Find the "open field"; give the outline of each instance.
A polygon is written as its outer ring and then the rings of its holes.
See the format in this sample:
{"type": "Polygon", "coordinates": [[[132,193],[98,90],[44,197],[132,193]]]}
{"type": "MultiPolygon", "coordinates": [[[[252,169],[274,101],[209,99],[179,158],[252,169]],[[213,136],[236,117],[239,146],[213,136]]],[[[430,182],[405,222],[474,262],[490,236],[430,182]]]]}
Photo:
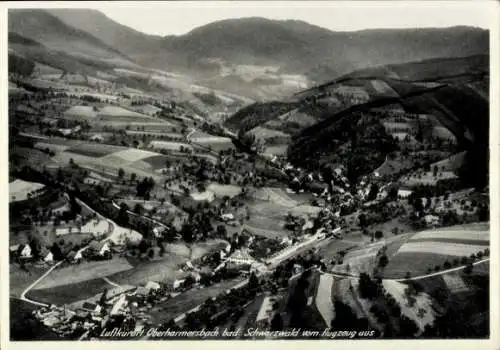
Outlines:
{"type": "Polygon", "coordinates": [[[34,149],[35,148],[42,151],[46,151],[47,149],[56,153],[65,151],[72,147],[72,145],[68,143],[67,145],[58,144],[50,142],[38,142],[34,145],[34,149]]]}
{"type": "Polygon", "coordinates": [[[351,279],[343,278],[342,279],[335,277],[333,284],[332,293],[332,297],[333,301],[339,300],[348,305],[353,311],[357,317],[357,318],[361,318],[365,316],[363,310],[361,309],[356,301],[350,288],[351,284],[351,279]]]}
{"type": "Polygon", "coordinates": [[[397,92],[392,89],[386,82],[382,80],[372,79],[371,81],[370,79],[371,86],[376,92],[377,94],[389,97],[397,97],[399,96],[397,92]]]}
{"type": "Polygon", "coordinates": [[[397,122],[387,122],[385,121],[382,123],[387,132],[390,132],[392,128],[393,129],[400,129],[397,131],[410,131],[414,128],[409,123],[397,122]]]}
{"type": "Polygon", "coordinates": [[[260,126],[251,130],[250,133],[254,134],[257,139],[266,139],[276,137],[284,138],[288,138],[291,136],[290,135],[278,130],[277,130],[266,128],[260,126]]]}
{"type": "Polygon", "coordinates": [[[105,106],[105,107],[99,110],[99,116],[109,116],[139,118],[144,118],[149,119],[152,118],[146,115],[129,110],[126,109],[121,107],[115,106],[105,106]]]}
{"type": "Polygon", "coordinates": [[[290,233],[282,228],[276,228],[274,229],[264,224],[267,223],[263,220],[257,221],[253,221],[251,220],[244,224],[243,228],[248,230],[253,234],[265,237],[270,239],[283,237],[288,235],[290,233]]]}
{"type": "MultiPolygon", "coordinates": [[[[157,169],[165,169],[166,163],[167,161],[171,161],[172,160],[172,156],[162,155],[156,155],[141,159],[141,162],[145,162],[145,163],[149,164],[150,167],[156,170],[157,169]]],[[[178,160],[183,159],[179,156],[178,158],[173,159],[178,160]]]]}
{"type": "Polygon", "coordinates": [[[80,105],[76,106],[71,107],[63,113],[64,117],[68,117],[71,118],[75,117],[79,118],[79,117],[87,119],[92,119],[96,117],[97,113],[92,106],[87,106],[80,105]]]}
{"type": "Polygon", "coordinates": [[[205,201],[212,202],[214,199],[214,193],[210,191],[205,191],[203,192],[194,192],[190,193],[190,196],[193,200],[198,201],[205,201]]]}
{"type": "Polygon", "coordinates": [[[405,292],[407,285],[399,282],[388,280],[383,280],[382,283],[388,293],[394,297],[401,308],[401,313],[416,322],[420,329],[423,330],[426,325],[431,325],[434,321],[435,318],[432,306],[432,300],[427,293],[420,293],[414,297],[416,301],[413,307],[409,306],[405,292]],[[425,314],[419,317],[418,312],[419,308],[425,310],[425,314]]]}
{"type": "Polygon", "coordinates": [[[425,241],[413,242],[410,240],[399,249],[398,254],[409,253],[423,253],[442,254],[452,256],[469,256],[484,250],[486,246],[482,245],[475,245],[455,243],[448,242],[430,241],[425,241]]]}
{"type": "Polygon", "coordinates": [[[277,155],[286,155],[287,153],[288,146],[286,145],[279,145],[277,146],[269,146],[265,148],[264,155],[265,156],[269,157],[277,155]]]}
{"type": "Polygon", "coordinates": [[[385,277],[404,277],[405,272],[408,271],[414,276],[427,273],[429,268],[434,271],[436,265],[443,269],[443,264],[447,261],[450,263],[462,257],[484,251],[489,246],[489,224],[485,222],[454,226],[396,236],[397,239],[388,244],[387,254],[389,258],[389,263],[384,272],[385,277]]]}
{"type": "Polygon", "coordinates": [[[469,290],[469,288],[462,278],[459,273],[453,272],[455,273],[450,273],[442,275],[442,277],[448,289],[452,293],[458,293],[465,292],[469,290]]]}
{"type": "Polygon", "coordinates": [[[148,147],[151,148],[158,149],[162,149],[176,151],[180,151],[182,147],[182,149],[191,149],[192,151],[193,147],[192,146],[186,143],[177,142],[171,141],[151,141],[148,147]]]}
{"type": "Polygon", "coordinates": [[[229,244],[227,241],[220,239],[211,240],[194,244],[191,247],[190,260],[195,260],[200,258],[212,251],[219,250],[225,248],[229,244]]]}
{"type": "Polygon", "coordinates": [[[209,298],[215,297],[236,285],[243,280],[239,278],[234,280],[224,281],[212,286],[201,289],[193,289],[179,295],[155,306],[150,313],[153,324],[166,322],[206,301],[209,298]]]}
{"type": "Polygon", "coordinates": [[[66,152],[68,152],[90,157],[103,157],[111,154],[117,152],[122,151],[127,149],[125,147],[110,145],[91,143],[81,143],[77,145],[67,149],[66,152]]]}
{"type": "Polygon", "coordinates": [[[35,265],[29,266],[25,269],[20,268],[18,264],[11,263],[9,266],[9,280],[10,288],[9,286],[10,295],[19,297],[24,290],[28,287],[47,271],[48,267],[44,265],[37,266],[35,265]]]}
{"type": "Polygon", "coordinates": [[[462,166],[466,152],[465,151],[453,155],[447,158],[432,164],[431,167],[438,166],[438,169],[448,171],[454,171],[458,169],[462,166]]]}
{"type": "Polygon", "coordinates": [[[432,171],[426,172],[422,175],[418,175],[414,173],[403,177],[401,180],[403,184],[408,186],[427,185],[434,185],[438,182],[436,181],[443,180],[459,178],[452,172],[450,171],[443,171],[438,174],[435,178],[432,171]]]}
{"type": "Polygon", "coordinates": [[[335,281],[333,276],[328,274],[321,274],[317,290],[317,294],[315,299],[315,303],[318,310],[325,321],[326,325],[330,325],[332,320],[335,318],[335,312],[333,303],[332,298],[332,293],[333,285],[335,281]]]}
{"type": "Polygon", "coordinates": [[[251,194],[252,200],[248,202],[248,207],[250,214],[250,220],[245,224],[249,229],[257,234],[269,237],[277,237],[289,234],[283,227],[286,214],[289,212],[294,215],[305,217],[316,214],[321,208],[305,204],[293,199],[284,191],[280,188],[264,188],[255,191],[251,194]]]}
{"type": "Polygon", "coordinates": [[[78,301],[87,299],[99,293],[101,293],[106,289],[111,287],[106,281],[101,278],[96,278],[70,284],[60,285],[53,287],[31,290],[27,295],[28,298],[49,304],[58,304],[60,305],[74,303],[78,301]]]}
{"type": "Polygon", "coordinates": [[[328,262],[336,257],[338,252],[342,251],[346,251],[362,243],[362,240],[358,243],[349,237],[344,240],[342,239],[334,239],[330,241],[327,245],[322,246],[319,250],[318,254],[324,257],[328,262]]]}
{"type": "Polygon", "coordinates": [[[126,134],[129,135],[150,135],[154,136],[167,137],[175,139],[180,139],[178,140],[184,139],[184,135],[180,133],[166,132],[156,131],[152,131],[132,130],[126,130],[126,134]]]}
{"type": "Polygon", "coordinates": [[[357,249],[349,251],[343,259],[343,264],[339,265],[335,265],[332,270],[334,272],[341,273],[345,273],[353,275],[358,275],[362,272],[366,272],[370,274],[376,265],[376,255],[379,250],[383,247],[383,242],[380,244],[371,245],[365,248],[357,249]]]}
{"type": "Polygon", "coordinates": [[[120,159],[124,162],[131,163],[150,157],[158,155],[157,153],[133,148],[125,149],[121,148],[120,150],[112,154],[112,156],[120,159]]]}
{"type": "Polygon", "coordinates": [[[211,184],[207,186],[207,190],[213,192],[216,197],[221,198],[225,196],[233,197],[239,195],[241,192],[241,187],[236,185],[226,185],[215,183],[211,183],[211,184]]]}
{"type": "Polygon", "coordinates": [[[441,252],[436,253],[416,252],[410,253],[399,253],[390,258],[388,263],[383,272],[383,276],[387,278],[404,278],[408,271],[413,276],[417,276],[427,274],[429,269],[431,269],[433,273],[435,266],[439,266],[442,271],[444,269],[443,265],[445,261],[451,262],[458,257],[455,255],[446,255],[441,252]]]}
{"type": "MultiPolygon", "coordinates": [[[[99,93],[87,91],[82,91],[84,92],[78,91],[71,91],[71,94],[77,96],[81,97],[84,96],[89,96],[100,99],[102,101],[117,101],[119,97],[115,95],[109,94],[99,93]]],[[[58,84],[61,85],[65,87],[67,87],[66,86],[62,84],[58,84]]]]}
{"type": "Polygon", "coordinates": [[[41,190],[45,187],[45,185],[33,182],[29,182],[17,179],[9,184],[9,202],[13,202],[22,201],[28,199],[28,194],[33,193],[36,191],[41,190]]]}
{"type": "Polygon", "coordinates": [[[58,268],[53,271],[45,278],[41,282],[34,287],[37,289],[42,289],[51,288],[59,286],[77,283],[84,281],[108,276],[121,271],[127,271],[132,269],[132,265],[125,259],[121,258],[114,258],[110,260],[101,261],[83,262],[79,264],[66,266],[67,267],[58,268]]]}
{"type": "Polygon", "coordinates": [[[444,127],[440,126],[437,126],[433,128],[432,132],[432,136],[443,140],[451,140],[452,142],[456,142],[456,138],[454,134],[451,131],[444,127]]]}
{"type": "Polygon", "coordinates": [[[232,142],[230,138],[226,137],[217,136],[213,135],[197,130],[189,136],[189,140],[196,143],[224,143],[228,142],[230,143],[232,142]]]}
{"type": "Polygon", "coordinates": [[[160,111],[161,111],[161,109],[150,104],[145,104],[147,105],[134,106],[130,107],[136,111],[136,112],[141,113],[148,115],[153,115],[160,111]]]}
{"type": "Polygon", "coordinates": [[[489,242],[490,234],[489,229],[483,230],[478,230],[462,229],[454,230],[450,228],[437,229],[439,230],[424,231],[420,232],[413,236],[410,241],[423,239],[434,238],[446,241],[451,239],[455,240],[478,241],[489,242]]]}
{"type": "Polygon", "coordinates": [[[138,285],[147,283],[148,281],[165,282],[172,282],[183,273],[179,269],[183,264],[189,260],[189,257],[185,257],[173,254],[166,254],[165,257],[160,260],[140,263],[130,270],[119,272],[109,276],[109,279],[118,284],[123,284],[138,285]]]}
{"type": "Polygon", "coordinates": [[[409,168],[413,165],[412,161],[409,159],[392,159],[386,158],[384,162],[378,168],[374,170],[374,173],[378,173],[380,177],[381,176],[385,176],[400,172],[401,170],[409,168]]]}

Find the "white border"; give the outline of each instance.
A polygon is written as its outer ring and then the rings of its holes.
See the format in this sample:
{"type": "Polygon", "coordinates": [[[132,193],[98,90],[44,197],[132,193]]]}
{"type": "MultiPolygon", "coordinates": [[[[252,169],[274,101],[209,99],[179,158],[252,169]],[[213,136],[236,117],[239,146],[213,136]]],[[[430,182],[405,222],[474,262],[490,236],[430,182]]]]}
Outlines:
{"type": "Polygon", "coordinates": [[[410,6],[437,6],[454,4],[458,6],[487,6],[490,14],[490,103],[490,199],[491,203],[490,226],[491,233],[490,319],[490,340],[370,340],[348,341],[344,340],[282,341],[260,341],[256,344],[250,341],[175,341],[167,344],[163,341],[133,342],[129,341],[109,342],[70,342],[73,349],[116,347],[125,350],[144,346],[149,348],[162,349],[166,346],[171,348],[194,349],[201,346],[208,350],[230,349],[253,350],[257,345],[260,349],[281,348],[291,350],[313,346],[317,349],[329,349],[333,348],[354,349],[360,347],[367,349],[405,348],[405,350],[422,349],[457,350],[464,349],[500,349],[499,336],[500,325],[499,312],[499,280],[498,276],[500,245],[499,232],[500,224],[499,208],[500,186],[498,172],[500,168],[499,150],[500,146],[500,128],[498,119],[500,90],[499,86],[500,40],[499,33],[500,7],[497,1],[384,1],[357,1],[353,2],[339,1],[317,1],[239,2],[212,1],[168,2],[12,2],[0,4],[0,77],[2,84],[0,99],[0,138],[2,146],[0,161],[2,165],[0,195],[4,200],[0,202],[1,211],[0,216],[4,230],[0,237],[2,244],[0,279],[1,287],[1,338],[0,349],[31,349],[35,347],[39,350],[48,350],[63,349],[69,345],[67,342],[9,342],[9,335],[9,274],[7,249],[8,243],[8,171],[7,72],[7,8],[48,8],[67,7],[76,8],[125,6],[130,7],[176,7],[183,6],[196,8],[217,7],[244,7],[261,6],[309,8],[314,7],[410,6]]]}

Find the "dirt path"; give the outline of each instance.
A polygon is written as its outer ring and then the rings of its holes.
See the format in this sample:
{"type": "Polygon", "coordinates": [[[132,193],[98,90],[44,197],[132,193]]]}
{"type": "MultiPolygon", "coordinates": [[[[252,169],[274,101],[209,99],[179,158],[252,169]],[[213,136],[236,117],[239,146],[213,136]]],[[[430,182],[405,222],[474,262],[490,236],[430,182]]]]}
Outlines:
{"type": "MultiPolygon", "coordinates": [[[[398,282],[411,281],[418,280],[430,277],[441,275],[460,270],[465,269],[466,266],[461,266],[454,268],[429,274],[418,276],[413,277],[406,279],[407,278],[397,279],[391,279],[398,282]]],[[[473,263],[473,265],[477,265],[490,260],[490,258],[487,258],[473,263]]]]}
{"type": "MultiPolygon", "coordinates": [[[[465,269],[466,266],[461,266],[433,273],[417,276],[409,278],[403,278],[397,279],[385,278],[384,280],[396,281],[397,282],[413,281],[427,278],[446,274],[448,273],[465,269]]],[[[327,273],[335,277],[353,279],[359,279],[359,276],[345,273],[331,272],[327,273]]],[[[490,258],[487,258],[473,263],[473,265],[477,265],[485,262],[490,260],[490,258]]]]}
{"type": "Polygon", "coordinates": [[[102,277],[103,280],[114,287],[119,287],[121,286],[113,282],[106,277],[102,277]]]}
{"type": "Polygon", "coordinates": [[[32,289],[46,277],[56,268],[64,262],[62,261],[61,261],[54,265],[35,281],[25,289],[22,293],[20,297],[20,299],[26,302],[39,306],[48,306],[47,304],[38,302],[31,300],[26,297],[26,294],[32,289]]]}

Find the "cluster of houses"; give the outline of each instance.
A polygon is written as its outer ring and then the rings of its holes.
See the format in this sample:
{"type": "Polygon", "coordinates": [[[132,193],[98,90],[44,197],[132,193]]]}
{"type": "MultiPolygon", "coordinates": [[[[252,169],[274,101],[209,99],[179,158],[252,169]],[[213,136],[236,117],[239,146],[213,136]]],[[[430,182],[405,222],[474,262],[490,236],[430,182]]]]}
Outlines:
{"type": "Polygon", "coordinates": [[[77,250],[70,250],[66,247],[62,247],[58,245],[53,245],[50,249],[44,245],[40,248],[33,246],[33,243],[19,244],[14,244],[9,247],[10,258],[13,260],[20,260],[22,263],[33,262],[37,259],[51,265],[57,261],[65,260],[69,263],[73,263],[74,264],[82,262],[84,260],[106,260],[112,258],[113,248],[114,248],[110,240],[100,240],[102,241],[93,240],[86,246],[77,250]]]}
{"type": "Polygon", "coordinates": [[[121,286],[110,290],[106,290],[100,295],[85,301],[66,306],[58,306],[52,305],[43,307],[33,311],[35,317],[58,334],[70,336],[78,332],[80,333],[89,332],[96,329],[100,330],[106,328],[107,324],[117,317],[126,320],[132,321],[135,325],[141,324],[148,324],[150,318],[147,314],[147,310],[153,307],[151,303],[152,299],[160,300],[165,300],[170,297],[158,283],[150,281],[144,286],[137,287],[133,286],[121,286]]]}

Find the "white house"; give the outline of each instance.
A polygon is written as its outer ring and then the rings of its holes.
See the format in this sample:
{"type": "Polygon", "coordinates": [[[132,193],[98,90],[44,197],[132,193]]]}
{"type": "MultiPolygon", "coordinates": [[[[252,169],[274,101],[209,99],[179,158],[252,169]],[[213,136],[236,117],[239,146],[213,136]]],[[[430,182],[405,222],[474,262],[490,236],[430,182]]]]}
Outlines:
{"type": "Polygon", "coordinates": [[[21,249],[20,257],[23,258],[31,258],[32,256],[32,250],[29,244],[26,244],[22,250],[21,249]]]}
{"type": "Polygon", "coordinates": [[[432,215],[426,215],[425,217],[424,215],[424,220],[427,226],[437,226],[439,223],[440,219],[438,216],[432,215]]]}
{"type": "Polygon", "coordinates": [[[247,251],[238,250],[233,253],[230,257],[228,257],[226,261],[229,262],[236,264],[251,264],[255,263],[255,260],[249,255],[247,251]]]}
{"type": "Polygon", "coordinates": [[[399,189],[397,194],[399,198],[405,198],[409,197],[412,193],[414,191],[412,191],[408,189],[399,189]]]}
{"type": "Polygon", "coordinates": [[[110,315],[118,315],[123,313],[123,310],[127,304],[126,295],[123,294],[115,303],[110,313],[110,315]]]}
{"type": "Polygon", "coordinates": [[[160,284],[159,284],[156,282],[152,281],[148,281],[146,285],[145,284],[145,288],[149,289],[150,290],[157,290],[161,288],[160,284]]]}
{"type": "MultiPolygon", "coordinates": [[[[57,228],[55,234],[56,232],[56,236],[61,236],[69,234],[73,229],[69,227],[64,227],[62,228],[57,228]]],[[[79,230],[74,230],[77,231],[79,230]]]]}
{"type": "Polygon", "coordinates": [[[160,227],[156,227],[154,228],[153,229],[153,233],[156,238],[158,238],[162,236],[162,231],[164,230],[160,227]]]}
{"type": "Polygon", "coordinates": [[[110,251],[110,247],[108,242],[107,242],[103,244],[99,252],[99,256],[100,254],[101,256],[110,251]]]}
{"type": "Polygon", "coordinates": [[[174,291],[180,288],[185,280],[186,279],[176,279],[173,283],[173,289],[174,291]]]}
{"type": "Polygon", "coordinates": [[[83,255],[82,254],[84,250],[85,249],[81,249],[77,251],[73,259],[73,260],[77,262],[77,261],[81,261],[83,259],[83,255]]]}
{"type": "Polygon", "coordinates": [[[226,256],[226,252],[223,250],[221,250],[220,253],[220,258],[221,260],[225,258],[226,256]]]}
{"type": "Polygon", "coordinates": [[[103,136],[99,134],[97,134],[93,135],[90,139],[92,141],[98,142],[102,142],[104,140],[103,136]]]}
{"type": "Polygon", "coordinates": [[[287,246],[292,245],[292,241],[293,242],[291,238],[287,236],[286,236],[282,238],[281,243],[284,244],[289,245],[287,246]]]}
{"type": "Polygon", "coordinates": [[[221,214],[221,219],[226,222],[227,221],[234,220],[234,215],[231,213],[221,214]]]}
{"type": "Polygon", "coordinates": [[[45,255],[44,260],[44,261],[48,263],[52,263],[54,260],[53,253],[50,251],[45,255]]]}

